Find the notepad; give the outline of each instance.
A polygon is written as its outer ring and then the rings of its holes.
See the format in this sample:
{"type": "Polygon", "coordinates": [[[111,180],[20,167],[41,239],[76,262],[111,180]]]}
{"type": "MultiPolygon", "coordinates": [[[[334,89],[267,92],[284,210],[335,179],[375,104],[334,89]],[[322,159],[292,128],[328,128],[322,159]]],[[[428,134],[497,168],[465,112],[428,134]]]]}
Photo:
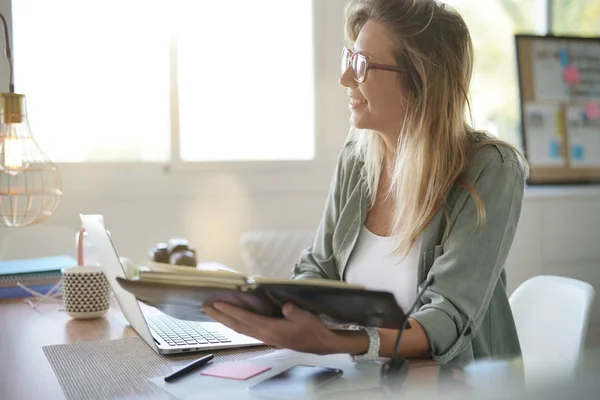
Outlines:
{"type": "Polygon", "coordinates": [[[271,367],[252,363],[238,362],[225,362],[216,364],[208,368],[204,369],[200,372],[202,375],[223,378],[239,380],[245,380],[271,369],[271,367]]]}

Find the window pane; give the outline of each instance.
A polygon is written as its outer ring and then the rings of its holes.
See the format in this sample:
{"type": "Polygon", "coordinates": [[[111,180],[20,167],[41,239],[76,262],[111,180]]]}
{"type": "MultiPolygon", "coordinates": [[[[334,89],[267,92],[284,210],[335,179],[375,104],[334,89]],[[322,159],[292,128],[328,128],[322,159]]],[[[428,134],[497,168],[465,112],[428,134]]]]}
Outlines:
{"type": "Polygon", "coordinates": [[[600,36],[600,1],[596,0],[549,0],[554,3],[553,16],[553,33],[557,35],[592,36],[600,36]]]}
{"type": "Polygon", "coordinates": [[[475,65],[471,88],[471,104],[476,128],[486,130],[520,147],[519,117],[519,101],[514,38],[514,33],[543,33],[545,29],[543,1],[537,0],[460,0],[450,0],[446,2],[453,6],[464,18],[471,32],[475,55],[475,65]]]}
{"type": "Polygon", "coordinates": [[[168,159],[170,154],[169,119],[169,86],[168,33],[161,29],[161,10],[145,1],[139,0],[105,0],[98,2],[75,0],[14,0],[12,4],[13,19],[16,91],[26,95],[32,132],[41,147],[54,162],[105,161],[163,161],[168,159]]]}
{"type": "Polygon", "coordinates": [[[228,160],[297,160],[312,159],[314,154],[314,103],[312,17],[312,1],[302,0],[233,0],[225,2],[220,1],[202,2],[181,2],[177,12],[178,78],[181,157],[187,161],[228,160]]]}

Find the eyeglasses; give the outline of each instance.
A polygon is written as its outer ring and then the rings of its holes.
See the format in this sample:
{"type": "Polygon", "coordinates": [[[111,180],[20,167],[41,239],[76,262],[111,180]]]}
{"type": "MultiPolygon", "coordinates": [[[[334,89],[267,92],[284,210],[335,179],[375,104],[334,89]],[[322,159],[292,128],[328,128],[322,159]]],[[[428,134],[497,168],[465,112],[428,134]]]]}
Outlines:
{"type": "Polygon", "coordinates": [[[347,48],[343,46],[341,66],[342,74],[350,67],[352,67],[354,77],[353,77],[356,82],[360,83],[364,82],[368,70],[374,69],[397,72],[403,72],[406,70],[401,67],[393,65],[370,63],[367,59],[365,55],[358,53],[353,53],[347,48]]]}

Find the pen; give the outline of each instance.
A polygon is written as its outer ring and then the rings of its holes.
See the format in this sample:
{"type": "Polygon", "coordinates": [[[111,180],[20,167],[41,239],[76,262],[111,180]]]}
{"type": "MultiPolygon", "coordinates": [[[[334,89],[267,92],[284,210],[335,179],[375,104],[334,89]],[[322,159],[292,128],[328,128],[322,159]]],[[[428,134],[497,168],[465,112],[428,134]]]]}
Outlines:
{"type": "Polygon", "coordinates": [[[214,358],[214,354],[209,354],[202,357],[184,366],[184,367],[170,375],[165,377],[164,380],[166,382],[170,382],[204,365],[214,358]]]}

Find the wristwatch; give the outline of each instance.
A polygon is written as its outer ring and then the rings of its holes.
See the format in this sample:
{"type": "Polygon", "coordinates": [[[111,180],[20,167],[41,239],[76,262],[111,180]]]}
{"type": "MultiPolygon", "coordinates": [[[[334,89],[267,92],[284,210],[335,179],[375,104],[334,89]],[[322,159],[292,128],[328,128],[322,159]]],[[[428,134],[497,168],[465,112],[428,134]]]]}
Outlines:
{"type": "Polygon", "coordinates": [[[366,353],[357,355],[352,355],[352,357],[355,362],[368,361],[373,361],[379,358],[380,338],[379,332],[376,328],[366,327],[360,328],[365,331],[368,335],[369,343],[368,349],[366,353]]]}

